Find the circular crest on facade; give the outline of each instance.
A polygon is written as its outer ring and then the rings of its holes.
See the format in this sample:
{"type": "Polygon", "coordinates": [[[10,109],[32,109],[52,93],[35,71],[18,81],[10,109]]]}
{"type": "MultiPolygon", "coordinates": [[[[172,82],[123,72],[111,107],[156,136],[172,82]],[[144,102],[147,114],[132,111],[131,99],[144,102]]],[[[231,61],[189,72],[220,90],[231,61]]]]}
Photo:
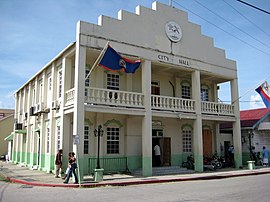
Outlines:
{"type": "Polygon", "coordinates": [[[165,28],[165,29],[167,36],[171,41],[176,42],[180,41],[182,37],[182,31],[180,27],[177,23],[173,21],[170,21],[166,23],[165,28]]]}

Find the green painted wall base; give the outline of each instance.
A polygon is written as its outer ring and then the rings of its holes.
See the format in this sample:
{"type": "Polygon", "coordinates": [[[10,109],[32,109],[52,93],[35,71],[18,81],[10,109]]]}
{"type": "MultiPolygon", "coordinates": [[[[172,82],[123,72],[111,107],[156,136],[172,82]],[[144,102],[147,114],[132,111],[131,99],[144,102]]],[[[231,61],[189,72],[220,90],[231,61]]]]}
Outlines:
{"type": "Polygon", "coordinates": [[[242,159],[242,154],[238,154],[236,153],[234,154],[235,168],[241,168],[243,166],[242,159]]]}
{"type": "Polygon", "coordinates": [[[152,157],[143,157],[142,162],[142,175],[145,177],[152,176],[152,157]]]}
{"type": "Polygon", "coordinates": [[[194,164],[195,162],[194,170],[198,172],[203,172],[204,171],[203,164],[203,156],[201,155],[194,154],[194,164]]]}

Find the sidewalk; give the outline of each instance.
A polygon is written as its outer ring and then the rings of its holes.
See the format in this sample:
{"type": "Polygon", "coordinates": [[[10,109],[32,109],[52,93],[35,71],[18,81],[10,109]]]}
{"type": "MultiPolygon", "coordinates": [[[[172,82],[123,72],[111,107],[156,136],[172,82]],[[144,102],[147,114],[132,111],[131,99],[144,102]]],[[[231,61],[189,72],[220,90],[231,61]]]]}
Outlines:
{"type": "Polygon", "coordinates": [[[64,184],[62,178],[55,178],[53,173],[47,173],[43,171],[32,170],[27,167],[23,167],[20,165],[0,161],[0,175],[4,176],[8,181],[15,183],[19,183],[34,186],[64,187],[70,187],[74,188],[79,187],[91,187],[114,186],[122,186],[144,184],[171,182],[187,181],[192,180],[205,180],[218,179],[243,176],[265,174],[270,174],[270,167],[263,167],[257,168],[253,170],[248,170],[247,168],[239,169],[222,169],[212,172],[195,173],[187,174],[167,175],[146,177],[123,174],[104,175],[103,182],[94,182],[92,176],[86,177],[81,184],[73,184],[70,179],[70,184],[64,184]]]}

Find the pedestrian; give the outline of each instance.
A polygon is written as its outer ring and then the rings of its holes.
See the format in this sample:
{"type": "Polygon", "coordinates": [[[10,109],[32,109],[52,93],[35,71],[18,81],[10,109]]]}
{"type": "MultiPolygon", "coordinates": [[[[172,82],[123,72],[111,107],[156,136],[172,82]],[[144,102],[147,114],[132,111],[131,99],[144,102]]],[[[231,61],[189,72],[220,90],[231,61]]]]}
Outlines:
{"type": "Polygon", "coordinates": [[[71,177],[72,173],[75,178],[75,184],[78,184],[78,178],[76,173],[77,165],[76,161],[75,154],[76,153],[72,152],[70,157],[69,160],[70,168],[68,172],[67,176],[64,182],[64,183],[68,183],[69,182],[69,178],[71,177]]]}
{"type": "Polygon", "coordinates": [[[63,150],[61,149],[59,149],[56,155],[55,164],[55,178],[60,178],[59,176],[59,172],[62,167],[62,156],[63,150]]]}
{"type": "Polygon", "coordinates": [[[235,146],[231,145],[228,150],[229,152],[229,156],[231,165],[234,167],[234,147],[235,146]]]}
{"type": "Polygon", "coordinates": [[[266,148],[267,147],[263,146],[263,150],[262,154],[263,158],[263,166],[268,166],[268,162],[269,152],[266,148]]]}
{"type": "Polygon", "coordinates": [[[72,156],[72,152],[69,152],[68,157],[68,165],[66,169],[65,174],[62,178],[64,180],[65,180],[71,167],[70,162],[69,164],[69,160],[70,160],[72,156]]]}
{"type": "Polygon", "coordinates": [[[155,161],[155,166],[159,167],[161,165],[161,161],[160,156],[161,158],[161,152],[160,147],[157,143],[154,148],[155,159],[154,163],[155,161]]]}

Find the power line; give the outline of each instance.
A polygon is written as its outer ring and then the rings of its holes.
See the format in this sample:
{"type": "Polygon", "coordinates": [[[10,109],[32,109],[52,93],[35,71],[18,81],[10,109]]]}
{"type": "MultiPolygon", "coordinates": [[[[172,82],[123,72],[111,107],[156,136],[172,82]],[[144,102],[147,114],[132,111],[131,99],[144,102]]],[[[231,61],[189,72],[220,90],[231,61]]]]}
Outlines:
{"type": "Polygon", "coordinates": [[[255,46],[250,44],[238,37],[234,35],[220,27],[213,23],[202,17],[190,10],[185,7],[174,0],[172,1],[174,2],[181,7],[185,9],[198,17],[212,25],[226,33],[231,36],[237,39],[243,43],[263,53],[269,56],[270,56],[270,54],[260,49],[255,46]]]}
{"type": "Polygon", "coordinates": [[[256,27],[261,31],[270,37],[270,34],[269,34],[262,29],[256,24],[254,23],[248,18],[240,12],[230,4],[224,0],[222,0],[222,1],[232,8],[234,10],[240,15],[248,21],[254,26],[256,27]]]}
{"type": "Polygon", "coordinates": [[[236,0],[239,2],[247,5],[261,11],[265,13],[270,14],[270,12],[264,10],[255,6],[240,0],[236,0]]]}
{"type": "Polygon", "coordinates": [[[257,39],[248,33],[242,30],[238,27],[233,24],[227,20],[223,18],[223,17],[216,13],[211,10],[196,0],[194,0],[194,1],[209,11],[223,20],[229,24],[237,29],[250,37],[263,45],[269,48],[270,48],[270,46],[269,46],[263,42],[257,39]]]}

